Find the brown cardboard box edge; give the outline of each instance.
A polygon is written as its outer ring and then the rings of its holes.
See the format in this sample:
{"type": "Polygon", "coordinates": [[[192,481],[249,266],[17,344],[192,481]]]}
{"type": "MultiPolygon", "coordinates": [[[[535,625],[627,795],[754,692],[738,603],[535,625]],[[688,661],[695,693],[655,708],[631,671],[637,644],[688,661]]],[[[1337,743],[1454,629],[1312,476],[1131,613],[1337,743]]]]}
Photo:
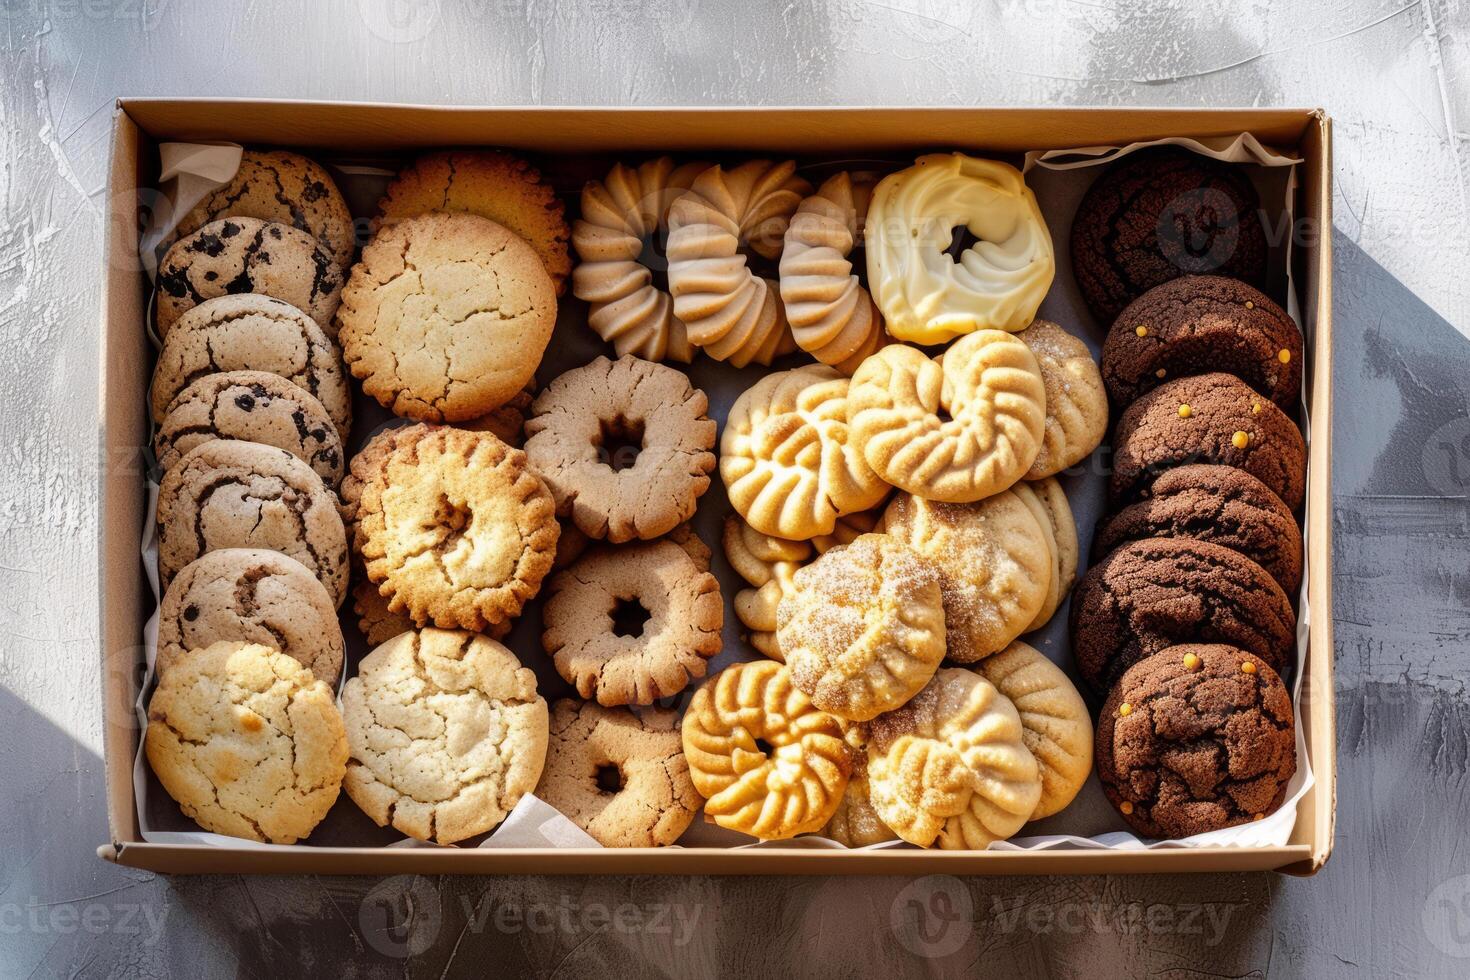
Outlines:
{"type": "Polygon", "coordinates": [[[1313,875],[1332,853],[1335,814],[1335,751],[1331,601],[1331,124],[1323,109],[1286,109],[849,107],[729,108],[450,107],[233,99],[120,99],[114,117],[107,217],[100,359],[102,491],[99,553],[105,769],[111,843],[97,849],[102,858],[133,867],[171,873],[930,874],[1095,874],[1260,870],[1313,875]],[[141,841],[133,798],[132,769],[139,736],[132,712],[141,679],[141,640],[148,592],[137,550],[145,506],[139,447],[146,445],[146,295],[137,260],[136,194],[153,159],[143,157],[145,139],[194,139],[356,150],[487,144],[560,153],[579,150],[775,150],[802,153],[959,147],[994,153],[1127,142],[1177,135],[1232,135],[1243,131],[1303,154],[1298,218],[1317,230],[1296,252],[1305,321],[1312,329],[1313,355],[1309,386],[1310,430],[1309,612],[1312,638],[1302,689],[1305,740],[1317,781],[1301,802],[1289,844],[1270,848],[1168,848],[1143,851],[844,851],[793,849],[415,849],[287,847],[265,849],[153,844],[141,841]]]}

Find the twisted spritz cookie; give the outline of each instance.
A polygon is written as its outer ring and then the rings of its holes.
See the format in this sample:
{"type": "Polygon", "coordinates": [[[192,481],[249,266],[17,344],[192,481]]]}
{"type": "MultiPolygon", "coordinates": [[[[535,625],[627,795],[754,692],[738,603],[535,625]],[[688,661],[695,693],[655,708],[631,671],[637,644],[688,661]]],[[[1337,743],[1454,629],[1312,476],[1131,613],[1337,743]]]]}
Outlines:
{"type": "Polygon", "coordinates": [[[864,223],[875,182],[843,172],[828,179],[816,192],[803,200],[786,231],[780,266],[780,293],[796,344],[819,360],[849,374],[883,343],[883,320],[875,304],[852,267],[851,256],[864,223]]]}
{"type": "Polygon", "coordinates": [[[978,329],[1022,330],[1031,322],[1054,277],[1055,263],[1050,234],[1039,208],[1020,171],[1003,163],[952,153],[921,156],[912,167],[884,178],[877,186],[867,213],[865,236],[869,287],[893,337],[921,344],[937,344],[978,329]],[[953,260],[947,253],[956,227],[966,228],[978,240],[953,260]]]}
{"type": "Polygon", "coordinates": [[[840,516],[873,508],[889,491],[853,444],[847,420],[849,380],[832,367],[812,365],[767,375],[741,395],[730,410],[720,446],[720,471],[734,509],[757,531],[789,539],[802,540],[832,533],[840,516]]]}
{"type": "Polygon", "coordinates": [[[695,787],[706,800],[705,813],[718,825],[763,839],[784,839],[820,829],[832,817],[843,797],[854,763],[837,719],[813,706],[809,698],[793,684],[788,668],[771,660],[734,664],[700,686],[684,716],[682,728],[683,747],[695,787]]]}
{"type": "Polygon", "coordinates": [[[659,157],[634,168],[616,163],[603,181],[590,181],[581,192],[581,215],[572,229],[572,244],[581,261],[572,272],[572,294],[589,303],[588,325],[605,341],[612,343],[619,356],[632,354],[649,360],[691,362],[695,353],[683,322],[674,313],[674,304],[667,290],[659,286],[649,253],[659,237],[667,235],[669,206],[710,164],[700,161],[676,166],[670,157],[659,157]]]}
{"type": "Polygon", "coordinates": [[[847,400],[851,439],[872,469],[887,483],[926,499],[953,502],[973,502],[1006,489],[1027,473],[1040,452],[1046,419],[1046,391],[1038,361],[1026,344],[1001,330],[983,330],[964,336],[935,361],[913,347],[892,344],[867,359],[855,373],[847,400]]]}
{"type": "Polygon", "coordinates": [[[1043,784],[1036,760],[1024,743],[1022,721],[1014,705],[981,675],[958,667],[939,670],[925,688],[903,707],[878,717],[869,725],[868,769],[872,802],[881,820],[905,841],[927,847],[936,842],[944,849],[985,849],[993,842],[1013,836],[1031,818],[1040,800],[1043,784]]]}
{"type": "Polygon", "coordinates": [[[752,273],[742,248],[771,261],[780,254],[790,218],[811,186],[795,174],[795,163],[753,160],[734,168],[711,167],[696,177],[690,189],[674,200],[669,209],[668,275],[675,315],[686,325],[689,341],[713,357],[739,367],[752,363],[766,364],[795,347],[775,283],[752,273]]]}

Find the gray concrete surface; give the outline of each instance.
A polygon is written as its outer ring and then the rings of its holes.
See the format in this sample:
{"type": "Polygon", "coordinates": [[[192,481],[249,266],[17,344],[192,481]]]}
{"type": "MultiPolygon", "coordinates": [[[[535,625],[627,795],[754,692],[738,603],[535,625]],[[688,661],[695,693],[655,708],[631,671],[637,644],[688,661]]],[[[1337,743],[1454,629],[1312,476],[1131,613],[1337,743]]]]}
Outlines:
{"type": "Polygon", "coordinates": [[[1461,0],[1257,0],[1251,4],[1077,0],[852,0],[841,3],[595,0],[284,3],[163,0],[4,0],[0,5],[0,430],[0,976],[250,976],[640,975],[1461,976],[1470,975],[1470,850],[1465,849],[1470,758],[1470,273],[1470,7],[1461,0]],[[1340,814],[1335,858],[1315,880],[1253,875],[1092,879],[900,880],[716,879],[166,879],[101,864],[92,848],[105,837],[95,645],[95,344],[106,123],[115,96],[192,94],[466,103],[689,103],[1325,105],[1337,119],[1335,535],[1340,814]],[[922,934],[904,923],[914,907],[929,910],[922,934]]]}

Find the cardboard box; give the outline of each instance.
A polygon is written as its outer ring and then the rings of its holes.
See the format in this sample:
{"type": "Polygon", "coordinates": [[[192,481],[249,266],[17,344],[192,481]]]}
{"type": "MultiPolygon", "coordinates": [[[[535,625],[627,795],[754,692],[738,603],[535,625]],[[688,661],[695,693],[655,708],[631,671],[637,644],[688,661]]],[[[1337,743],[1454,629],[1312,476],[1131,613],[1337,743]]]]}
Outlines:
{"type": "Polygon", "coordinates": [[[106,781],[112,841],[98,849],[101,857],[127,866],[179,873],[411,873],[1070,874],[1264,870],[1311,875],[1326,861],[1333,843],[1335,792],[1331,562],[1331,126],[1325,112],[1301,109],[651,108],[462,108],[269,101],[120,99],[113,122],[100,350],[101,369],[99,569],[106,781]],[[151,844],[140,839],[131,771],[140,736],[132,710],[144,675],[142,634],[153,600],[137,550],[147,504],[141,448],[149,442],[145,394],[153,356],[144,329],[149,286],[138,261],[137,209],[156,183],[159,140],[230,141],[335,151],[410,151],[426,147],[491,145],[549,154],[752,151],[832,157],[955,148],[984,154],[1123,143],[1173,136],[1209,137],[1244,133],[1302,156],[1295,208],[1301,230],[1292,258],[1309,344],[1307,391],[1310,414],[1308,610],[1311,638],[1300,696],[1307,750],[1317,780],[1300,804],[1290,842],[1282,847],[971,852],[900,849],[865,851],[718,848],[539,850],[282,846],[266,849],[151,844]]]}

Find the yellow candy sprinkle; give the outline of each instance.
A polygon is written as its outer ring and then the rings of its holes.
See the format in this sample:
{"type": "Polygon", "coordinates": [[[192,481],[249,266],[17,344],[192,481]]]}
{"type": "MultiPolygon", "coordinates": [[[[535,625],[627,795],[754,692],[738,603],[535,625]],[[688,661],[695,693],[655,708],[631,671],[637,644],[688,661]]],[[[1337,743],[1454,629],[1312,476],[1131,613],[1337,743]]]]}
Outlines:
{"type": "Polygon", "coordinates": [[[1232,437],[1232,444],[1239,449],[1246,449],[1250,442],[1250,437],[1248,433],[1237,430],[1232,437]]]}
{"type": "Polygon", "coordinates": [[[1131,714],[1132,708],[1131,703],[1125,702],[1120,705],[1118,712],[1120,717],[1131,714]]]}
{"type": "Polygon", "coordinates": [[[1254,674],[1257,668],[1253,662],[1249,661],[1245,661],[1240,664],[1240,669],[1243,673],[1250,674],[1254,674]]]}
{"type": "Polygon", "coordinates": [[[1264,819],[1265,813],[1258,813],[1253,816],[1253,821],[1260,821],[1264,819]]]}
{"type": "Polygon", "coordinates": [[[1132,814],[1134,810],[1134,805],[1129,801],[1124,800],[1120,803],[1119,808],[1122,813],[1126,815],[1132,814]]]}
{"type": "Polygon", "coordinates": [[[1139,325],[1135,327],[1135,335],[1141,338],[1147,336],[1148,332],[1148,328],[1144,325],[1139,325]]]}
{"type": "Polygon", "coordinates": [[[1188,670],[1193,671],[1199,668],[1201,662],[1199,657],[1193,653],[1186,653],[1183,657],[1182,663],[1188,670]]]}
{"type": "Polygon", "coordinates": [[[1161,379],[1166,376],[1166,371],[1163,367],[1155,371],[1156,377],[1161,379]]]}
{"type": "Polygon", "coordinates": [[[1259,414],[1261,410],[1261,406],[1258,402],[1252,404],[1252,414],[1259,414]]]}
{"type": "Polygon", "coordinates": [[[1255,304],[1251,301],[1247,300],[1245,304],[1246,309],[1254,309],[1255,304]]]}
{"type": "Polygon", "coordinates": [[[1291,359],[1291,354],[1289,349],[1282,349],[1278,354],[1278,360],[1283,364],[1289,363],[1291,359]]]}
{"type": "Polygon", "coordinates": [[[1189,418],[1192,414],[1192,409],[1190,405],[1186,404],[1181,404],[1178,409],[1178,415],[1182,418],[1189,418]]]}

